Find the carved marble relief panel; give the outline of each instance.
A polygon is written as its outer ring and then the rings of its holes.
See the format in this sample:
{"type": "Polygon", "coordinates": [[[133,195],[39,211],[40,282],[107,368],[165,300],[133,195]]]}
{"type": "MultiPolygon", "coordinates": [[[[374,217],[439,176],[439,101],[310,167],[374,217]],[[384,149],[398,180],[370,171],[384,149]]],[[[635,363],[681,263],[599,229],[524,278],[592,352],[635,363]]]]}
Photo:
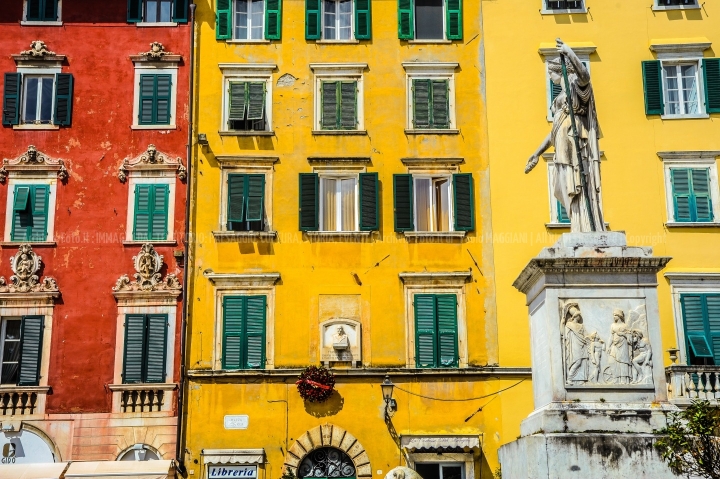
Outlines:
{"type": "Polygon", "coordinates": [[[566,386],[608,386],[625,388],[646,387],[653,385],[652,367],[653,356],[648,334],[648,326],[644,299],[614,299],[564,299],[560,301],[560,328],[563,352],[563,367],[566,386]]]}

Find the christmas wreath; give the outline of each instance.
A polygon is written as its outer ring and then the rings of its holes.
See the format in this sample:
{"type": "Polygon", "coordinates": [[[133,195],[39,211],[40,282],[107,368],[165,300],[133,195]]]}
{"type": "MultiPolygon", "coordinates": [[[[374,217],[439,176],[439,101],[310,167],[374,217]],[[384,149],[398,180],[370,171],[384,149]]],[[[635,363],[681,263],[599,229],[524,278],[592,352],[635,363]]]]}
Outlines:
{"type": "Polygon", "coordinates": [[[320,403],[326,401],[332,394],[335,383],[335,377],[326,367],[309,366],[303,370],[296,382],[297,388],[299,393],[302,398],[310,402],[316,402],[320,403]]]}

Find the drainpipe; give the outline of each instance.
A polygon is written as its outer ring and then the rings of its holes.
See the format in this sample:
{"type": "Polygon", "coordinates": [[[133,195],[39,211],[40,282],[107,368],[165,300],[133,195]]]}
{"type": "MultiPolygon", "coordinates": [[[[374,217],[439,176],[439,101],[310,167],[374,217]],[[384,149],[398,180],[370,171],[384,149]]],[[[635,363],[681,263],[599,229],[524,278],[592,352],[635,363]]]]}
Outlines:
{"type": "Polygon", "coordinates": [[[183,419],[185,415],[184,409],[186,362],[186,335],[189,303],[188,298],[188,283],[192,272],[189,265],[189,261],[191,249],[190,221],[191,192],[193,139],[194,135],[194,92],[195,42],[195,13],[196,5],[192,2],[189,6],[190,12],[189,22],[190,28],[189,81],[189,98],[188,131],[186,163],[187,167],[184,243],[184,277],[182,295],[182,313],[180,347],[181,355],[179,385],[177,399],[177,416],[178,420],[176,442],[176,454],[178,470],[182,476],[188,476],[184,465],[185,453],[184,440],[185,432],[183,419]]]}

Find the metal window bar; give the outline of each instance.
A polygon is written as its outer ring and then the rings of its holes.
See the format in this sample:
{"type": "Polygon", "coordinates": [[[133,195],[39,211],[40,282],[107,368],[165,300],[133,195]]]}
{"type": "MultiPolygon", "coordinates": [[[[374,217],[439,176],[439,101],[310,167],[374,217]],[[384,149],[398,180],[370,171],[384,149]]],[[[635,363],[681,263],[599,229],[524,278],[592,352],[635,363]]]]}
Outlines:
{"type": "Polygon", "coordinates": [[[583,0],[547,0],[547,10],[578,10],[583,8],[583,0]]]}

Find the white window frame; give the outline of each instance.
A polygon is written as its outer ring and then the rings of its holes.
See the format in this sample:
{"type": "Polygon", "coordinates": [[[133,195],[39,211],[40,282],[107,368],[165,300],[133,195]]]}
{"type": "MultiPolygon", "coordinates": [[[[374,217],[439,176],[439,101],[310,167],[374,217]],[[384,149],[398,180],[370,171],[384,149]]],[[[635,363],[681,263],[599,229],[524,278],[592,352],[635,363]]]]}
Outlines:
{"type": "Polygon", "coordinates": [[[23,0],[23,8],[22,21],[20,22],[21,26],[63,26],[62,17],[62,6],[63,0],[58,0],[57,11],[57,17],[58,17],[56,21],[27,21],[27,6],[28,0],[23,0]]]}
{"type": "MultiPolygon", "coordinates": [[[[27,125],[51,125],[53,120],[55,103],[55,76],[50,74],[23,74],[22,79],[22,87],[20,111],[20,124],[27,125]],[[30,122],[26,122],[25,117],[26,116],[27,92],[28,85],[27,80],[33,78],[40,80],[44,83],[46,79],[49,79],[51,84],[50,109],[50,119],[48,123],[30,122]]],[[[39,111],[42,107],[42,88],[39,87],[37,92],[36,105],[36,109],[39,111]]]]}
{"type": "Polygon", "coordinates": [[[228,190],[227,182],[229,174],[263,174],[265,178],[264,203],[265,228],[262,232],[270,235],[277,235],[273,228],[273,189],[274,163],[279,159],[275,158],[252,158],[219,156],[217,159],[221,167],[221,180],[220,191],[221,195],[218,230],[212,233],[216,236],[222,236],[222,234],[254,236],[261,232],[234,232],[227,229],[228,190]]]}
{"type": "MultiPolygon", "coordinates": [[[[348,233],[359,232],[359,217],[360,213],[359,202],[359,175],[346,173],[318,173],[319,189],[319,211],[318,216],[319,228],[318,232],[348,233]],[[333,179],[337,180],[346,179],[353,179],[355,182],[355,191],[354,196],[355,202],[354,206],[355,214],[355,222],[354,229],[350,230],[329,230],[324,228],[323,222],[324,210],[326,206],[325,197],[325,189],[323,179],[333,179]]],[[[335,193],[336,201],[337,219],[338,225],[342,225],[342,208],[340,204],[341,200],[340,190],[336,189],[335,193]]]]}
{"type": "MultiPolygon", "coordinates": [[[[19,321],[21,329],[22,331],[22,316],[12,317],[14,316],[7,316],[3,317],[0,317],[0,370],[4,365],[4,352],[6,340],[6,335],[7,321],[11,320],[15,321],[19,321]]],[[[0,382],[0,386],[9,387],[16,386],[16,384],[0,382]]],[[[22,337],[20,336],[15,342],[20,343],[20,347],[22,350],[22,337]]],[[[18,378],[19,376],[19,364],[20,366],[21,355],[19,355],[17,360],[18,368],[18,378]]],[[[0,376],[0,381],[2,379],[0,376]]]]}
{"type": "Polygon", "coordinates": [[[134,86],[133,109],[132,129],[137,130],[172,130],[177,129],[176,121],[177,100],[178,63],[174,62],[164,62],[160,65],[147,62],[137,62],[135,65],[134,86]],[[171,83],[170,124],[162,125],[140,125],[138,116],[140,108],[140,76],[144,74],[160,75],[164,74],[171,75],[171,83]]]}
{"type": "Polygon", "coordinates": [[[582,8],[576,9],[547,9],[547,0],[541,0],[542,4],[541,6],[540,13],[544,15],[574,14],[581,13],[587,13],[587,0],[582,0],[582,8]]]}
{"type": "Polygon", "coordinates": [[[682,152],[659,152],[658,155],[663,162],[666,204],[666,226],[673,227],[713,226],[720,225],[720,190],[716,157],[720,156],[720,151],[684,151],[682,152]],[[674,216],[674,202],[671,175],[672,168],[694,168],[703,169],[710,168],[710,187],[713,216],[713,222],[676,222],[674,216]]]}
{"type": "Polygon", "coordinates": [[[24,243],[27,241],[12,241],[11,239],[13,216],[13,208],[16,186],[21,185],[45,185],[49,186],[48,210],[47,225],[47,236],[46,240],[41,242],[31,241],[32,245],[55,244],[54,235],[57,186],[58,180],[56,171],[40,171],[34,174],[21,173],[11,176],[8,181],[8,195],[6,205],[6,215],[4,241],[5,243],[18,244],[24,243]]]}
{"type": "Polygon", "coordinates": [[[419,39],[416,37],[417,33],[417,22],[418,18],[416,6],[417,8],[416,2],[413,2],[413,40],[409,41],[412,43],[452,43],[452,40],[447,39],[447,0],[442,0],[442,8],[443,12],[442,16],[443,24],[443,28],[442,37],[437,39],[419,39]]]}
{"type": "Polygon", "coordinates": [[[693,5],[659,5],[659,0],[653,0],[653,4],[652,9],[654,11],[677,10],[683,10],[700,9],[701,6],[698,0],[694,0],[695,4],[693,5]]]}
{"type": "Polygon", "coordinates": [[[273,88],[272,73],[277,67],[275,64],[244,64],[236,63],[228,64],[224,63],[219,65],[222,75],[222,90],[221,103],[222,113],[220,116],[219,135],[251,136],[262,134],[273,134],[272,111],[273,88]],[[236,130],[229,130],[228,125],[229,103],[229,91],[230,83],[234,81],[241,82],[264,82],[266,87],[265,108],[266,123],[265,130],[250,131],[236,130]]]}
{"type": "Polygon", "coordinates": [[[663,92],[663,98],[664,108],[660,119],[677,119],[710,118],[705,109],[704,73],[702,67],[703,52],[711,47],[712,43],[708,42],[678,43],[662,43],[658,42],[650,44],[650,50],[655,53],[657,58],[661,63],[661,77],[663,92]],[[699,110],[700,113],[689,115],[685,114],[677,115],[676,114],[670,115],[666,114],[667,100],[666,74],[663,68],[667,65],[690,64],[697,63],[697,71],[699,110]]]}
{"type": "MultiPolygon", "coordinates": [[[[54,117],[55,87],[55,75],[62,73],[62,68],[60,62],[51,66],[47,65],[33,66],[26,65],[17,67],[17,73],[22,74],[20,90],[21,91],[19,109],[20,107],[20,124],[12,126],[14,130],[30,129],[35,130],[56,130],[61,127],[52,123],[52,116],[51,119],[51,123],[47,124],[23,123],[23,119],[25,106],[25,76],[53,76],[53,82],[52,107],[51,105],[52,115],[54,117]]],[[[44,24],[46,22],[40,22],[44,24]]]]}
{"type": "Polygon", "coordinates": [[[415,214],[413,215],[414,225],[414,231],[420,233],[445,233],[454,232],[454,202],[453,177],[451,173],[426,174],[412,174],[413,186],[413,210],[415,214]],[[446,179],[448,182],[448,205],[449,229],[444,231],[436,230],[418,230],[418,217],[416,205],[417,193],[417,179],[430,179],[430,189],[431,207],[437,215],[437,206],[433,192],[433,180],[440,179],[446,179]]]}
{"type": "MultiPolygon", "coordinates": [[[[541,44],[539,52],[545,58],[545,85],[547,109],[546,115],[549,122],[553,122],[553,115],[551,110],[552,106],[552,91],[550,85],[550,79],[549,62],[558,59],[559,55],[557,49],[554,45],[546,44],[541,44]]],[[[584,64],[589,72],[591,72],[591,64],[590,57],[596,50],[596,46],[588,43],[582,44],[571,44],[571,46],[578,57],[584,64]]]]}
{"type": "MultiPolygon", "coordinates": [[[[660,118],[666,119],[685,118],[705,118],[709,117],[705,110],[705,95],[703,77],[701,57],[696,58],[691,58],[672,60],[661,60],[661,69],[663,92],[664,111],[660,118]],[[668,113],[668,80],[665,68],[670,65],[676,67],[693,65],[696,67],[695,80],[697,83],[698,107],[698,113],[689,114],[689,113],[672,114],[668,113]]],[[[678,94],[682,96],[682,88],[679,84],[678,94]]],[[[681,108],[683,108],[683,98],[680,101],[681,108]]]]}
{"type": "Polygon", "coordinates": [[[314,74],[314,127],[313,134],[341,134],[351,132],[365,132],[364,113],[364,78],[363,71],[367,68],[367,64],[363,63],[345,64],[339,64],[328,63],[326,64],[310,64],[310,67],[314,74]],[[322,112],[322,81],[353,81],[357,82],[357,128],[353,130],[323,130],[321,126],[322,112]]]}
{"type": "Polygon", "coordinates": [[[143,171],[130,171],[128,185],[128,208],[126,234],[123,244],[127,245],[138,244],[138,245],[150,242],[155,245],[170,244],[174,245],[177,244],[174,234],[175,200],[176,180],[176,175],[175,171],[159,170],[147,170],[143,171]],[[136,187],[138,184],[147,185],[169,185],[168,201],[167,236],[164,240],[133,240],[133,234],[135,211],[136,187]]]}
{"type": "Polygon", "coordinates": [[[142,4],[142,21],[135,23],[136,26],[141,27],[160,27],[177,26],[179,23],[172,21],[174,14],[173,8],[175,3],[171,2],[171,8],[170,15],[171,21],[165,22],[149,22],[145,20],[146,14],[146,0],[141,0],[142,4]]]}
{"type": "Polygon", "coordinates": [[[456,133],[457,131],[455,100],[455,71],[460,64],[454,63],[439,62],[435,63],[417,62],[406,62],[402,64],[406,72],[406,132],[422,132],[430,134],[456,133]],[[448,129],[422,129],[414,128],[413,121],[413,96],[412,87],[414,79],[448,80],[448,92],[449,116],[450,124],[448,129]]]}
{"type": "MultiPolygon", "coordinates": [[[[350,38],[346,39],[329,39],[325,38],[325,0],[319,0],[321,3],[321,42],[336,43],[359,43],[355,38],[355,0],[350,0],[351,9],[350,18],[351,16],[350,33],[350,38]]],[[[335,24],[336,36],[338,29],[338,14],[336,10],[335,17],[335,24]]],[[[339,0],[332,0],[337,4],[339,9],[339,0]]]]}
{"type": "MultiPolygon", "coordinates": [[[[233,25],[232,40],[238,42],[246,42],[250,43],[257,42],[265,42],[265,31],[267,27],[265,23],[266,19],[266,10],[265,12],[266,0],[261,0],[259,3],[263,4],[262,29],[261,38],[257,39],[245,38],[240,38],[236,36],[237,28],[238,30],[237,19],[237,12],[236,8],[238,0],[232,0],[232,17],[233,25]]],[[[258,0],[245,0],[249,2],[257,1],[258,0]]],[[[251,32],[250,28],[248,31],[251,32]]]]}

